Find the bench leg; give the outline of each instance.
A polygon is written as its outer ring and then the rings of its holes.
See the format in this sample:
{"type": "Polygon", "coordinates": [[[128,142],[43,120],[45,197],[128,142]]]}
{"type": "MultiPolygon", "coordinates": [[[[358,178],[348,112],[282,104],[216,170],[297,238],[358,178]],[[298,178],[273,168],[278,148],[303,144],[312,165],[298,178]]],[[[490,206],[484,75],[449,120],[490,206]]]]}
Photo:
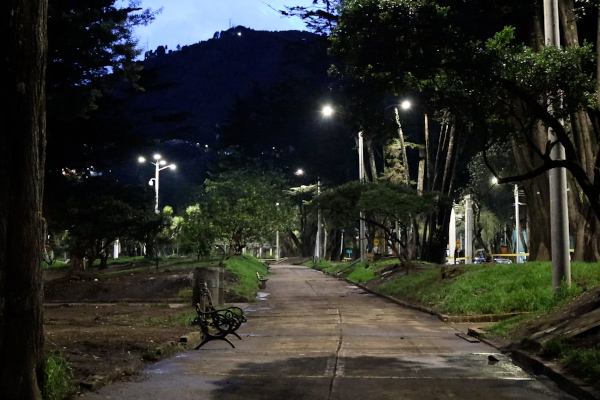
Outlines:
{"type": "Polygon", "coordinates": [[[205,335],[203,335],[203,339],[201,343],[197,346],[196,345],[195,350],[199,350],[202,346],[210,341],[215,340],[222,340],[227,342],[232,348],[236,348],[235,347],[226,337],[222,337],[218,338],[212,337],[205,335]]]}

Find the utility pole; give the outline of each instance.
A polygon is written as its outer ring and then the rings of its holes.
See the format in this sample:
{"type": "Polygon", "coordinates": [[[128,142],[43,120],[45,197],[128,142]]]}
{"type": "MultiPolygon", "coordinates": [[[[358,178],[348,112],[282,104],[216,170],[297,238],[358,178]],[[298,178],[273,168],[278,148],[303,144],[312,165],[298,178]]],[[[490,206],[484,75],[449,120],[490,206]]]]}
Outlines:
{"type": "Polygon", "coordinates": [[[453,205],[451,211],[450,223],[449,226],[449,257],[452,257],[453,261],[453,265],[457,263],[455,256],[456,242],[456,214],[454,204],[453,205]]]}
{"type": "MultiPolygon", "coordinates": [[[[563,282],[569,287],[571,286],[571,277],[569,253],[569,235],[566,172],[565,168],[554,168],[549,171],[550,201],[551,230],[552,276],[552,283],[555,294],[560,292],[563,282]]],[[[544,21],[545,45],[560,47],[559,19],[558,14],[558,0],[544,0],[544,21]]],[[[552,160],[565,160],[565,151],[563,145],[559,142],[553,130],[548,128],[548,140],[553,143],[550,156],[552,160]]]]}
{"type": "MultiPolygon", "coordinates": [[[[515,250],[514,248],[515,255],[520,253],[520,226],[519,203],[519,199],[518,186],[516,183],[514,186],[515,216],[515,250]]],[[[521,263],[521,258],[517,255],[516,258],[516,263],[521,263]]]]}
{"type": "MultiPolygon", "coordinates": [[[[362,262],[366,262],[366,252],[365,239],[366,241],[365,228],[364,214],[361,210],[360,214],[359,231],[359,236],[360,258],[362,262]]],[[[358,145],[359,167],[359,181],[364,183],[365,177],[364,156],[363,133],[359,131],[358,135],[358,139],[359,147],[358,145]]]]}
{"type": "MultiPolygon", "coordinates": [[[[321,211],[319,206],[318,210],[317,227],[316,240],[315,245],[314,260],[315,264],[320,260],[321,256],[321,211]]],[[[321,195],[320,194],[320,178],[318,178],[317,185],[317,196],[321,195]]]]}
{"type": "Polygon", "coordinates": [[[473,212],[471,196],[466,194],[465,199],[465,240],[464,244],[465,252],[465,264],[471,264],[473,261],[473,212]]]}

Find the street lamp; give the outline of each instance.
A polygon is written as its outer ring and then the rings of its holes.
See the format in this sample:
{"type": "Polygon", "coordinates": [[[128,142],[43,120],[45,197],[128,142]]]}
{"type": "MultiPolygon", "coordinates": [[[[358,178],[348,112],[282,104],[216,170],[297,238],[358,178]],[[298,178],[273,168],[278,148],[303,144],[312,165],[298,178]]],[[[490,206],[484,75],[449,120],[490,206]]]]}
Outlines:
{"type": "MultiPolygon", "coordinates": [[[[156,162],[149,162],[155,166],[155,177],[150,179],[149,183],[150,187],[154,185],[155,189],[155,213],[158,214],[159,212],[159,172],[163,170],[168,168],[172,169],[176,169],[176,165],[174,164],[167,165],[167,161],[162,159],[161,155],[155,154],[153,157],[156,162]]],[[[139,157],[137,162],[143,163],[147,160],[143,157],[139,157]]]]}

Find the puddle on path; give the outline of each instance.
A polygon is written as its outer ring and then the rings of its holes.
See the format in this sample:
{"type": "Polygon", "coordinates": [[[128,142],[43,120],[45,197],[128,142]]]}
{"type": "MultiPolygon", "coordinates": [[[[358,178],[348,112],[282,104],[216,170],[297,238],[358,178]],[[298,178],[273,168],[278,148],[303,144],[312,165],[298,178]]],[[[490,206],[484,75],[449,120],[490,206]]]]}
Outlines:
{"type": "Polygon", "coordinates": [[[256,300],[263,300],[261,301],[267,300],[267,298],[270,294],[271,293],[262,292],[258,292],[257,295],[256,300]]]}
{"type": "Polygon", "coordinates": [[[258,307],[256,308],[245,308],[244,311],[246,313],[248,313],[260,311],[267,311],[272,309],[269,307],[258,307]]]}

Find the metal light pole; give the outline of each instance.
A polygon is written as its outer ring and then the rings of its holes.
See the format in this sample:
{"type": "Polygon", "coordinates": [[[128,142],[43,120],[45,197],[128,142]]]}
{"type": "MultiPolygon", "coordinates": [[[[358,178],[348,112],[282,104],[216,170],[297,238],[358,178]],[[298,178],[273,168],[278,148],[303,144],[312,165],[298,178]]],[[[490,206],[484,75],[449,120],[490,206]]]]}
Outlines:
{"type": "Polygon", "coordinates": [[[466,194],[465,199],[465,237],[464,241],[465,255],[465,264],[471,264],[473,261],[473,210],[471,196],[466,194]]]}
{"type": "Polygon", "coordinates": [[[276,261],[279,261],[280,256],[279,241],[279,230],[277,230],[276,233],[276,261]]]}
{"type": "MultiPolygon", "coordinates": [[[[315,246],[314,260],[315,264],[320,260],[321,256],[321,211],[319,206],[318,210],[317,229],[316,237],[315,246]]],[[[317,185],[317,196],[320,195],[320,178],[318,178],[317,185]]]]}
{"type": "MultiPolygon", "coordinates": [[[[360,258],[362,262],[366,262],[366,252],[365,239],[366,241],[365,228],[364,214],[361,210],[360,214],[359,231],[359,238],[360,258]]],[[[362,131],[358,133],[358,140],[359,174],[359,180],[364,183],[365,180],[364,154],[363,147],[363,135],[362,131]]]]}
{"type": "Polygon", "coordinates": [[[456,264],[457,262],[455,255],[456,245],[456,213],[454,203],[451,210],[451,213],[449,227],[449,255],[453,260],[453,264],[456,264]]]}
{"type": "MultiPolygon", "coordinates": [[[[159,172],[167,168],[176,169],[176,164],[165,165],[168,163],[166,161],[161,159],[161,155],[156,154],[152,157],[157,161],[155,162],[149,162],[155,166],[155,177],[149,180],[149,184],[150,186],[154,185],[155,189],[155,213],[158,214],[159,212],[159,172]]],[[[141,164],[147,160],[143,157],[139,157],[138,160],[141,164]]]]}
{"type": "MultiPolygon", "coordinates": [[[[518,186],[516,183],[514,186],[515,215],[515,237],[516,235],[515,255],[520,253],[520,224],[519,205],[519,201],[518,186]]],[[[520,257],[517,255],[516,258],[516,262],[520,264],[520,257]]]]}
{"type": "MultiPolygon", "coordinates": [[[[279,241],[279,229],[277,229],[276,232],[276,256],[275,254],[276,261],[279,261],[280,254],[279,241]]],[[[278,211],[280,203],[278,202],[276,203],[277,211],[278,211]]]]}
{"type": "MultiPolygon", "coordinates": [[[[560,291],[564,281],[569,288],[571,285],[571,270],[569,255],[569,235],[566,172],[566,168],[554,168],[549,171],[550,201],[552,269],[552,284],[556,295],[560,291]]],[[[544,21],[545,41],[546,45],[560,47],[560,39],[558,9],[558,0],[544,0],[544,21]]],[[[548,140],[553,144],[550,156],[552,160],[565,160],[565,151],[563,145],[559,142],[553,130],[548,128],[548,140]]]]}

